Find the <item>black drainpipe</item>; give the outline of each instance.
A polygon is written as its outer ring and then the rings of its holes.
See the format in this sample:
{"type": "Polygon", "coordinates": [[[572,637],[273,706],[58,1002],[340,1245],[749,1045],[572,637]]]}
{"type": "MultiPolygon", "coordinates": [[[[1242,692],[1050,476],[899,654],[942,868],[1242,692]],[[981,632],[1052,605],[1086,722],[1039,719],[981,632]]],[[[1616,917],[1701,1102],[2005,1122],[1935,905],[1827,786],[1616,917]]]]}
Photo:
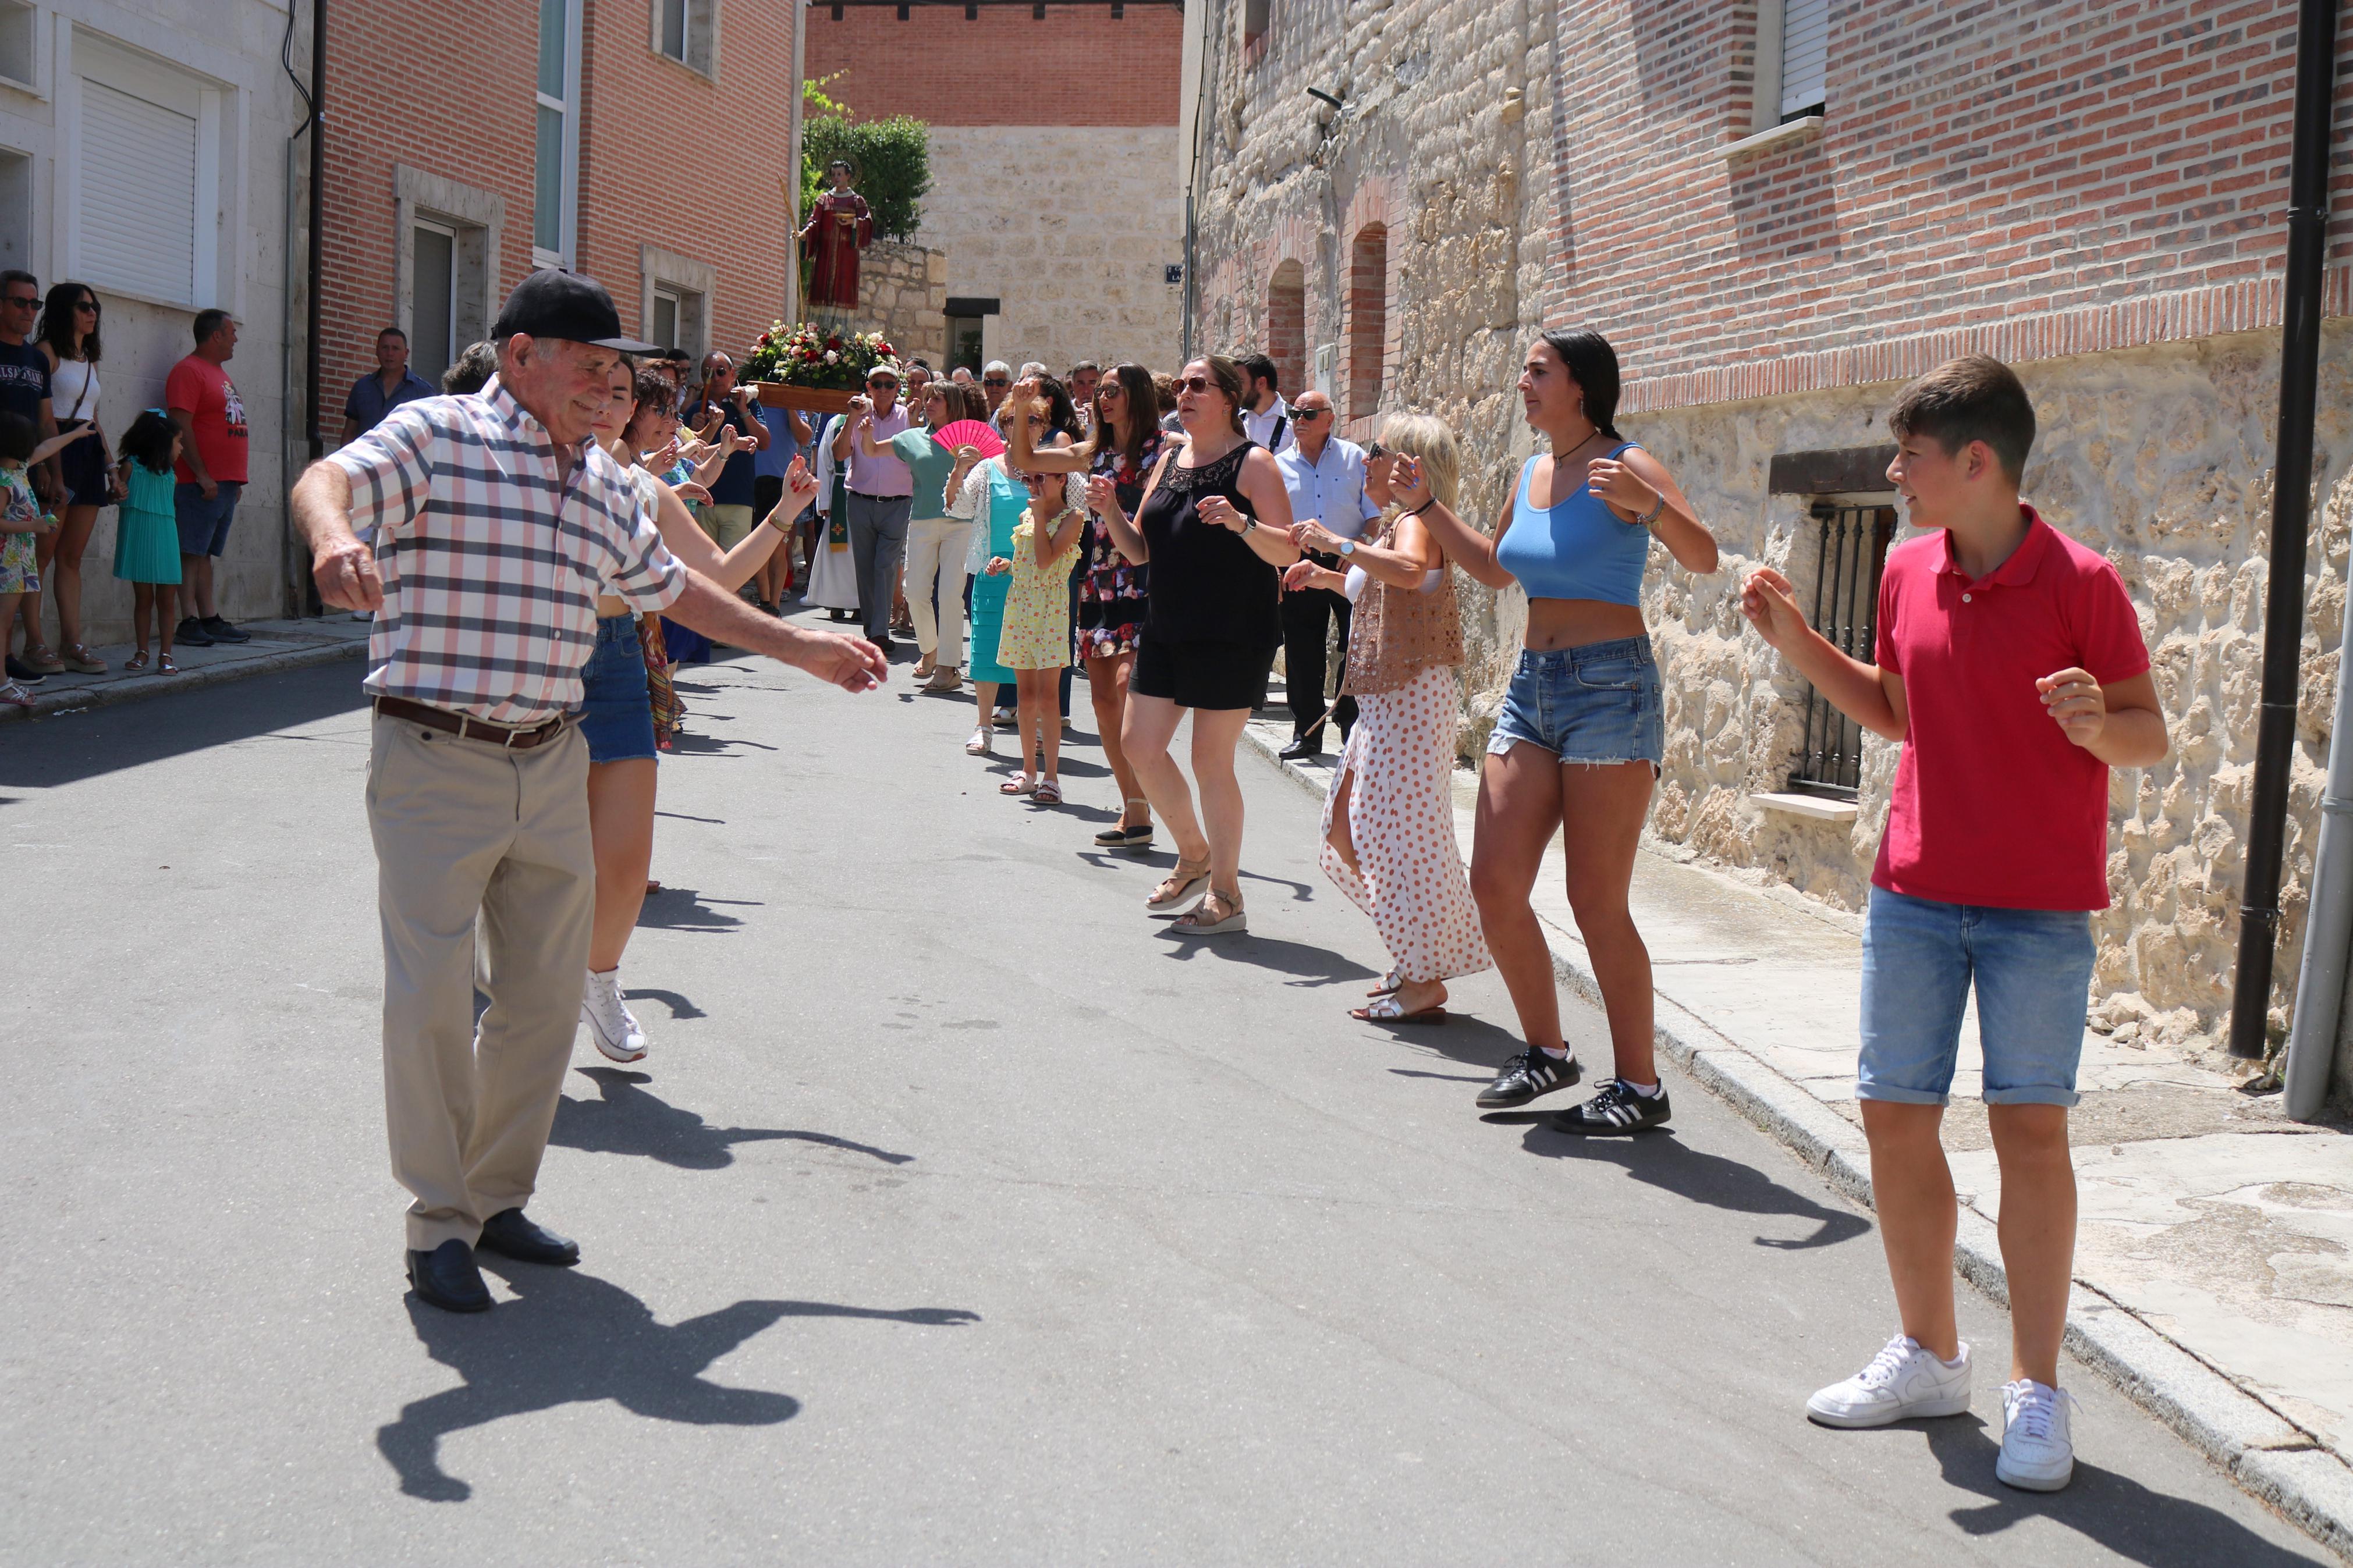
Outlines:
{"type": "Polygon", "coordinates": [[[322,318],[321,294],[323,268],[323,189],[325,172],[324,132],[324,92],[327,60],[327,37],[323,0],[312,0],[311,125],[308,262],[308,326],[306,352],[306,400],[309,458],[315,462],[324,454],[320,410],[322,367],[321,333],[322,318]]]}
{"type": "Polygon", "coordinates": [[[2280,914],[2278,901],[2286,805],[2295,742],[2325,261],[2337,6],[2335,0],[2302,0],[2299,10],[2275,479],[2256,758],[2248,829],[2240,951],[2229,1030],[2230,1055],[2260,1059],[2266,1051],[2267,1021],[2280,914]]]}

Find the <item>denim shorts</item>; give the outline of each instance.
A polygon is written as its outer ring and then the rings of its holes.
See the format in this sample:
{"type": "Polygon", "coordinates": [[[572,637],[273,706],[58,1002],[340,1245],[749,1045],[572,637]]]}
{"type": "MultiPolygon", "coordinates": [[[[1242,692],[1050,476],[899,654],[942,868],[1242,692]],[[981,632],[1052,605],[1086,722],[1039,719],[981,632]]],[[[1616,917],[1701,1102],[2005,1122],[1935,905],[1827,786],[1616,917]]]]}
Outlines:
{"type": "Polygon", "coordinates": [[[596,647],[582,671],[585,702],[581,723],[592,764],[658,757],[646,663],[634,615],[624,615],[598,618],[596,647]]]}
{"type": "Polygon", "coordinates": [[[1947,1104],[1966,1005],[1975,983],[1986,1102],[2073,1105],[2095,950],[2088,912],[1967,906],[1915,898],[1873,887],[1864,927],[1858,1099],[1926,1105],[1947,1104]]]}
{"type": "Polygon", "coordinates": [[[1618,639],[1563,649],[1522,651],[1486,748],[1490,754],[1505,754],[1520,742],[1540,746],[1565,763],[1608,764],[1644,760],[1657,771],[1663,760],[1664,735],[1661,680],[1647,637],[1618,639]]]}
{"type": "Polygon", "coordinates": [[[216,497],[206,500],[199,484],[181,482],[174,485],[174,506],[182,555],[217,557],[222,553],[243,486],[241,482],[217,481],[216,497]]]}

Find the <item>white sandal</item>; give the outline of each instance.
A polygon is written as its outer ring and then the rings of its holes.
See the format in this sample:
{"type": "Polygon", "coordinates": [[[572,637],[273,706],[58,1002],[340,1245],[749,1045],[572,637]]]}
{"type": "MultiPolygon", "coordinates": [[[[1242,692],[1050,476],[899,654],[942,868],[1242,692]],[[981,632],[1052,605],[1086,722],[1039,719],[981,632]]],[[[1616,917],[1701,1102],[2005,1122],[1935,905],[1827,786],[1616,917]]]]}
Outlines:
{"type": "Polygon", "coordinates": [[[965,744],[965,749],[968,755],[986,756],[992,754],[993,742],[993,731],[986,726],[976,730],[965,744]]]}

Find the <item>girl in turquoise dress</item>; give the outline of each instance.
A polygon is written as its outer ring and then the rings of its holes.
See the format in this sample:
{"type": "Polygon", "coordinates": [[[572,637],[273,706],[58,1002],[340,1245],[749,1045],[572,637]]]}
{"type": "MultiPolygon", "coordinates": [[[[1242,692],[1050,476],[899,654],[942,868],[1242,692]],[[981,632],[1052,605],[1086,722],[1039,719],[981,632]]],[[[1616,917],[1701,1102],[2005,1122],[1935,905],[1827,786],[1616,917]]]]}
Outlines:
{"type": "Polygon", "coordinates": [[[174,503],[174,465],[181,446],[180,433],[166,415],[152,408],[140,415],[121,440],[118,473],[127,489],[120,508],[113,569],[114,576],[133,584],[135,651],[124,669],[139,672],[149,668],[151,619],[162,641],[158,673],[176,673],[172,644],[177,620],[177,586],[182,581],[174,503]]]}
{"type": "Polygon", "coordinates": [[[971,464],[960,452],[958,472],[951,474],[954,500],[947,509],[950,516],[976,519],[966,559],[971,595],[968,675],[975,684],[978,705],[977,728],[965,748],[970,755],[990,755],[993,743],[992,717],[998,686],[1017,683],[1017,673],[998,661],[998,647],[1011,578],[1007,574],[1014,550],[1013,535],[1029,501],[1027,487],[1008,476],[1002,456],[971,464]]]}

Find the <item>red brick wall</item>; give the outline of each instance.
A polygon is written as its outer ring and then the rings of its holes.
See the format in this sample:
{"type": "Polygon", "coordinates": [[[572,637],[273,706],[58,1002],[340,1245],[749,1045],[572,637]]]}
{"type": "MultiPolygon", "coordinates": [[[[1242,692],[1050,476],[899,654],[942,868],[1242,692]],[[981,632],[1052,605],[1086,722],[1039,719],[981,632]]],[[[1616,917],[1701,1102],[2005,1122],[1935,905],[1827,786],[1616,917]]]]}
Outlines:
{"type": "Polygon", "coordinates": [[[434,7],[394,3],[330,7],[328,31],[322,309],[322,431],[332,447],[341,431],[343,396],[353,381],[373,367],[375,335],[395,321],[395,163],[502,194],[507,215],[497,273],[509,288],[529,269],[535,109],[537,5],[534,0],[475,0],[461,28],[434,7]]]}
{"type": "Polygon", "coordinates": [[[1042,23],[1020,6],[982,6],[974,21],[955,6],[913,6],[906,23],[889,6],[845,7],[839,22],[821,3],[807,13],[807,66],[812,79],[844,73],[824,89],[863,121],[903,113],[941,125],[1175,125],[1178,121],[1183,15],[1174,5],[1133,4],[1114,21],[1106,6],[1049,5],[1042,23]]]}
{"type": "Polygon", "coordinates": [[[579,265],[608,288],[630,332],[641,319],[641,245],[649,244],[717,268],[709,344],[739,356],[786,308],[788,166],[785,151],[791,79],[791,10],[759,0],[722,0],[715,81],[652,50],[649,0],[590,0],[584,36],[579,265]]]}
{"type": "MultiPolygon", "coordinates": [[[[1963,9],[1924,0],[1843,0],[1832,5],[1825,121],[1818,137],[1727,163],[1721,148],[1749,132],[1757,6],[1712,0],[1562,6],[1562,79],[1585,85],[1562,101],[1556,148],[1562,216],[1547,320],[1590,322],[1610,335],[1627,362],[1630,410],[1901,377],[1968,347],[2025,359],[2277,323],[2296,6],[2289,0],[2037,0],[1963,9]]],[[[2352,74],[2340,67],[2332,263],[2353,257],[2352,74]]],[[[2341,268],[2331,273],[2331,314],[2353,310],[2353,286],[2341,268]]]]}

